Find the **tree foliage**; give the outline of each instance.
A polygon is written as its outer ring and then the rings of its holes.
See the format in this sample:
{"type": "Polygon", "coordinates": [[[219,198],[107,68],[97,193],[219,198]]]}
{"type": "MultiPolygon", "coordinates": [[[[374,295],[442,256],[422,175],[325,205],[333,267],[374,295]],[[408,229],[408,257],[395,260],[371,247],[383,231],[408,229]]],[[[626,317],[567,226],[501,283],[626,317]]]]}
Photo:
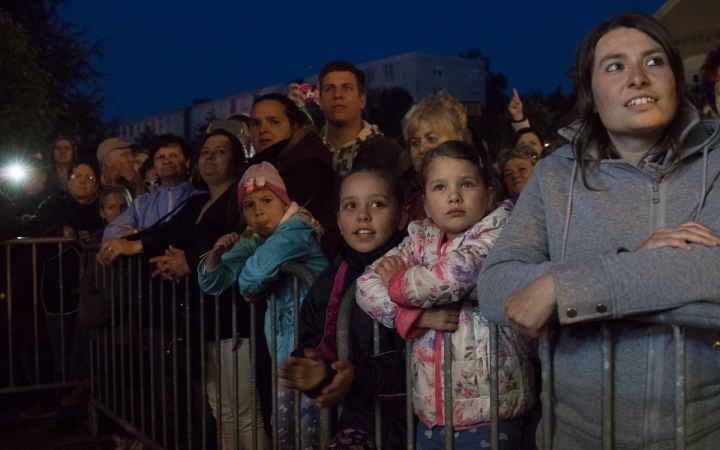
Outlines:
{"type": "Polygon", "coordinates": [[[395,87],[391,89],[371,90],[367,91],[367,99],[366,106],[363,112],[364,118],[369,122],[377,125],[383,134],[387,137],[394,139],[402,145],[404,141],[402,134],[402,127],[401,122],[407,112],[411,107],[413,103],[413,99],[410,93],[399,87],[395,87]]]}
{"type": "MultiPolygon", "coordinates": [[[[472,49],[458,55],[463,58],[484,60],[486,74],[486,102],[484,106],[481,132],[490,145],[491,151],[495,152],[502,146],[511,144],[514,132],[511,126],[512,119],[507,107],[511,98],[506,94],[508,87],[507,78],[505,74],[493,73],[490,69],[490,58],[484,55],[477,49],[472,49]]],[[[558,126],[570,112],[575,102],[575,93],[565,95],[559,85],[556,91],[548,95],[538,92],[527,95],[521,96],[525,118],[529,119],[531,126],[542,134],[546,141],[554,139],[558,126]]]]}
{"type": "MultiPolygon", "coordinates": [[[[75,30],[71,24],[63,22],[58,17],[57,8],[67,0],[0,0],[0,10],[27,31],[27,38],[31,48],[35,51],[37,64],[47,75],[44,83],[36,82],[37,89],[48,93],[48,111],[54,113],[52,124],[42,132],[50,139],[56,135],[61,134],[74,137],[80,145],[82,152],[92,152],[107,130],[100,116],[103,100],[99,90],[100,73],[92,67],[92,59],[101,56],[99,43],[88,43],[84,30],[75,30]]],[[[3,77],[0,83],[7,82],[3,77]]]]}
{"type": "Polygon", "coordinates": [[[47,84],[48,74],[38,65],[38,54],[29,41],[28,34],[24,28],[11,19],[9,15],[0,12],[0,148],[6,155],[10,152],[31,153],[44,151],[50,130],[56,117],[56,110],[51,106],[47,84]]]}

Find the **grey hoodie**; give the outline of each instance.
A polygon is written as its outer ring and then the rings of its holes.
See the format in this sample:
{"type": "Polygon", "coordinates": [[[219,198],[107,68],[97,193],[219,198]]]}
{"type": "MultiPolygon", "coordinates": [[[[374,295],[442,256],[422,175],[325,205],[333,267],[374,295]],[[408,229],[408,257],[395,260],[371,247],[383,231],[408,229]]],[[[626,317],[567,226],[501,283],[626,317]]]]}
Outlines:
{"type": "Polygon", "coordinates": [[[693,220],[720,232],[720,132],[717,121],[700,122],[694,108],[687,106],[690,119],[683,134],[683,168],[664,178],[657,172],[661,165],[646,161],[640,169],[622,160],[604,160],[588,176],[589,185],[600,190],[590,191],[583,185],[571,146],[567,145],[539,163],[521,195],[512,216],[488,256],[478,282],[481,312],[492,321],[502,323],[506,298],[548,271],[554,277],[559,325],[551,327],[554,420],[553,447],[560,449],[601,449],[601,414],[602,358],[600,320],[608,320],[613,330],[614,356],[614,449],[662,449],[674,447],[674,344],[671,326],[648,324],[631,319],[649,314],[662,315],[679,323],[696,325],[686,330],[686,441],[689,448],[720,448],[720,352],[712,349],[720,334],[707,326],[720,326],[720,247],[693,246],[692,250],[661,248],[632,252],[659,227],[672,227],[693,220]]]}

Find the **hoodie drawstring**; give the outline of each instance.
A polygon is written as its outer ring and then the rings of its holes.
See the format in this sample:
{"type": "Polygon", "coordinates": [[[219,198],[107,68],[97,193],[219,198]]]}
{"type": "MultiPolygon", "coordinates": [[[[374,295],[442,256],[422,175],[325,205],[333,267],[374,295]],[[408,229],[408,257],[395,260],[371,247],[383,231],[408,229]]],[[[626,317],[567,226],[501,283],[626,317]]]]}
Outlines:
{"type": "Polygon", "coordinates": [[[573,169],[571,175],[568,200],[567,204],[565,222],[562,242],[561,253],[561,260],[565,260],[566,247],[569,230],[570,217],[572,208],[573,192],[574,186],[577,170],[578,165],[577,160],[574,160],[573,165],[573,169]]]}
{"type": "Polygon", "coordinates": [[[700,201],[695,216],[695,220],[697,223],[701,211],[704,206],[705,196],[706,196],[708,164],[708,146],[705,146],[703,150],[703,160],[702,175],[701,192],[700,201]]]}

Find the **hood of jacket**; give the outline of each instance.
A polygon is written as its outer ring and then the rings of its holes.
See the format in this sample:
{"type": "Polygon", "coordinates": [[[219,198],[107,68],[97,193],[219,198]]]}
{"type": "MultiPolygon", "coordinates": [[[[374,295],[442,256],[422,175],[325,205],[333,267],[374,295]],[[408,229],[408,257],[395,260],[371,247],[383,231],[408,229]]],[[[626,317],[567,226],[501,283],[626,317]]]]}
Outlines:
{"type": "MultiPolygon", "coordinates": [[[[720,146],[720,122],[711,119],[701,120],[697,109],[687,101],[684,106],[685,120],[680,140],[684,159],[696,153],[701,152],[705,149],[714,148],[720,146]]],[[[563,128],[558,131],[559,135],[572,142],[578,132],[580,126],[578,122],[567,127],[563,128]]],[[[566,144],[552,154],[572,160],[576,159],[573,144],[566,144]]],[[[597,147],[593,144],[587,153],[586,159],[593,159],[597,152],[597,147]]],[[[668,159],[666,155],[665,162],[668,159]]]]}

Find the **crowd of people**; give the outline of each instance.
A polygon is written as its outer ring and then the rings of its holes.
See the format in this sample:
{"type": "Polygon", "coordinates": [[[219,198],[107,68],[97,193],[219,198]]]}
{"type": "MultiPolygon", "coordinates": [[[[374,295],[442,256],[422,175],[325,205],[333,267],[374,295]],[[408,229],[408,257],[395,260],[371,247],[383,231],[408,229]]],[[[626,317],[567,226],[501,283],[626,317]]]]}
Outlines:
{"type": "MultiPolygon", "coordinates": [[[[667,30],[649,15],[628,12],[596,27],[577,49],[575,64],[577,103],[557,141],[550,142],[527,121],[517,90],[508,106],[515,134],[511,145],[492,156],[477,133],[468,129],[467,111],[461,102],[444,91],[422,99],[407,112],[402,124],[405,148],[362,119],[366,98],[365,74],[350,63],[334,60],[319,73],[319,106],[326,124],[319,130],[301,102],[278,93],[257,97],[240,134],[221,128],[209,129],[197,151],[181,136],[163,135],[146,151],[135,151],[118,137],[101,142],[94,161],[80,161],[72,138],[58,136],[50,153],[50,167],[33,160],[33,172],[13,199],[4,198],[5,236],[62,236],[100,245],[91,259],[65,268],[78,272],[84,263],[112,267],[118,257],[138,256],[152,267],[146,276],[177,282],[187,279],[188,298],[205,297],[205,387],[213,417],[222,423],[221,448],[253,448],[253,430],[258,437],[256,448],[269,449],[274,437],[280,448],[318,448],[318,410],[343,404],[329,448],[375,448],[375,404],[380,402],[383,448],[407,448],[407,427],[414,427],[417,449],[443,449],[450,407],[455,449],[486,447],[490,441],[490,329],[498,323],[500,449],[537,448],[541,365],[552,364],[553,449],[600,448],[602,437],[603,335],[610,328],[615,349],[612,368],[613,438],[617,448],[664,448],[674,442],[675,377],[672,327],[632,320],[639,316],[665,311],[685,317],[715,313],[711,303],[720,300],[719,176],[720,172],[720,49],[710,53],[703,69],[704,88],[713,114],[705,120],[687,100],[682,59],[667,30]],[[251,391],[249,304],[265,305],[272,296],[278,314],[263,313],[263,339],[254,342],[259,374],[257,390],[251,391]],[[303,306],[296,312],[292,279],[279,271],[284,261],[300,262],[318,277],[312,286],[299,287],[303,306]],[[337,334],[340,307],[348,292],[357,294],[348,329],[349,356],[340,358],[337,334]],[[270,352],[279,360],[278,421],[272,430],[267,382],[270,352]],[[539,360],[536,340],[545,335],[553,345],[549,360],[539,360]],[[416,422],[406,424],[404,398],[411,395],[416,422]],[[296,429],[294,390],[302,391],[300,429],[296,429]],[[230,299],[234,288],[242,298],[233,324],[230,299]],[[411,367],[406,367],[405,341],[412,341],[411,367]],[[239,377],[237,398],[230,395],[234,371],[239,377]],[[412,373],[413,390],[406,393],[404,371],[412,373]],[[373,318],[381,324],[378,343],[373,341],[373,318]],[[451,352],[452,367],[443,369],[445,353],[451,352]],[[214,296],[220,296],[217,323],[214,296]],[[261,409],[250,408],[254,396],[261,409]]],[[[69,281],[64,305],[50,288],[41,290],[47,321],[42,331],[52,345],[46,359],[57,377],[60,346],[67,346],[70,376],[87,377],[86,330],[100,326],[110,314],[95,307],[110,293],[95,286],[93,270],[85,270],[75,298],[69,281]],[[60,323],[77,331],[63,342],[57,332],[60,323]]],[[[685,357],[686,439],[689,448],[712,448],[720,432],[720,361],[714,348],[718,331],[687,328],[685,357]]],[[[27,359],[33,338],[26,294],[32,292],[31,257],[21,251],[12,259],[15,332],[27,359]]],[[[54,269],[52,253],[41,254],[47,273],[54,269]]],[[[28,380],[37,376],[31,363],[24,364],[28,380]]],[[[65,402],[81,398],[82,383],[65,402]]]]}

